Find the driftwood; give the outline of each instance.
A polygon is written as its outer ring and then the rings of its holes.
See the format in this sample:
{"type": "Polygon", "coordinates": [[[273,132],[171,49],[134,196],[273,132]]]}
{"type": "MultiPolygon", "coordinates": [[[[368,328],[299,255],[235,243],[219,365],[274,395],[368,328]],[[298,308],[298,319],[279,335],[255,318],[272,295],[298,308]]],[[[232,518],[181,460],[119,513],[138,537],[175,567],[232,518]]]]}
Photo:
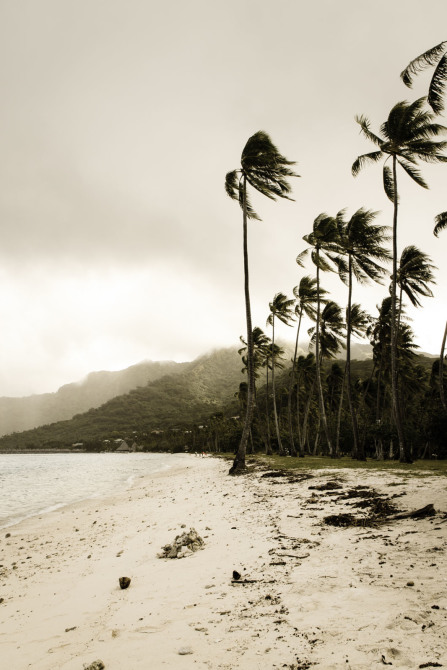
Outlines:
{"type": "Polygon", "coordinates": [[[409,518],[416,519],[424,518],[430,516],[434,516],[436,513],[436,511],[433,504],[429,504],[417,510],[391,515],[386,517],[386,521],[391,520],[396,520],[409,518]]]}

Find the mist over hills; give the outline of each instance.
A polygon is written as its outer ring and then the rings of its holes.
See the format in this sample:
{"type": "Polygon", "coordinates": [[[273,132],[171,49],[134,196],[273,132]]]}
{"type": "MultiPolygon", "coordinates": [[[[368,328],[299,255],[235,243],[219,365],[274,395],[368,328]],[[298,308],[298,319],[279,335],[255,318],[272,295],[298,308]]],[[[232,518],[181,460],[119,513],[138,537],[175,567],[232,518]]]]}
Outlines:
{"type": "Polygon", "coordinates": [[[14,432],[18,432],[34,428],[46,424],[71,418],[75,415],[99,406],[116,396],[124,394],[137,387],[142,386],[167,374],[174,374],[179,373],[190,363],[178,363],[171,361],[145,361],[120,371],[103,371],[90,373],[84,380],[64,385],[55,392],[21,397],[0,397],[0,436],[14,432]]]}
{"type": "Polygon", "coordinates": [[[234,395],[243,379],[241,360],[236,348],[219,350],[201,357],[189,363],[169,364],[167,368],[160,367],[156,372],[158,377],[121,395],[117,395],[98,406],[76,414],[72,418],[42,425],[33,429],[6,435],[0,438],[1,446],[8,448],[22,448],[28,445],[39,446],[50,442],[69,445],[78,441],[97,440],[105,435],[129,433],[133,431],[142,432],[201,422],[230,401],[235,401],[234,395]]]}
{"type": "MultiPolygon", "coordinates": [[[[232,409],[238,414],[236,395],[240,384],[247,377],[241,373],[242,363],[236,347],[214,351],[188,363],[162,362],[144,362],[118,372],[97,372],[89,374],[84,381],[63,386],[56,393],[18,398],[0,398],[0,448],[22,448],[27,445],[40,446],[52,442],[69,446],[77,441],[97,440],[113,433],[119,435],[135,432],[147,432],[204,422],[215,412],[232,409]]],[[[370,344],[354,343],[352,353],[354,359],[367,365],[372,357],[370,344]]],[[[287,362],[293,354],[293,345],[289,342],[285,345],[287,362]]],[[[300,344],[299,354],[307,354],[307,343],[300,344]]],[[[259,387],[265,382],[261,376],[259,387]]]]}

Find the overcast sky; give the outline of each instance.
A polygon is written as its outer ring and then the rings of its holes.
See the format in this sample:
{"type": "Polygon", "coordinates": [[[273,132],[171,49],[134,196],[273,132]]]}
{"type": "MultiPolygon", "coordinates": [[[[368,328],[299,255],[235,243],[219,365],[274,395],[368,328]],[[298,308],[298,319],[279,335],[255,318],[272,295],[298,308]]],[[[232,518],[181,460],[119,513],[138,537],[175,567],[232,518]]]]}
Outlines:
{"type": "MultiPolygon", "coordinates": [[[[0,396],[50,392],[95,370],[116,370],[144,360],[189,360],[216,347],[235,345],[245,330],[242,253],[242,220],[240,208],[224,194],[225,173],[238,167],[245,142],[256,130],[265,130],[286,157],[296,161],[300,178],[293,180],[295,202],[254,199],[263,222],[251,222],[249,248],[254,325],[265,326],[269,302],[278,290],[290,296],[303,273],[295,263],[296,255],[306,247],[302,239],[320,212],[334,213],[346,207],[350,215],[360,206],[381,211],[380,223],[391,224],[392,206],[383,193],[380,165],[369,166],[354,180],[349,169],[357,155],[373,149],[359,134],[354,114],[367,114],[376,132],[396,102],[426,95],[429,75],[419,77],[413,90],[405,89],[398,75],[412,58],[447,38],[447,2],[420,1],[302,0],[170,0],[0,0],[0,71],[2,99],[0,110],[0,316],[0,396]]],[[[447,166],[421,166],[431,191],[421,189],[404,175],[401,180],[399,249],[414,243],[430,255],[438,268],[435,298],[425,300],[422,310],[409,310],[421,350],[438,353],[447,312],[447,231],[436,240],[432,233],[434,215],[447,209],[447,166]]],[[[387,289],[355,287],[354,299],[374,314],[387,289]]],[[[341,304],[346,304],[346,290],[335,275],[326,275],[323,282],[341,304]]],[[[294,336],[284,328],[280,335],[294,336]]]]}

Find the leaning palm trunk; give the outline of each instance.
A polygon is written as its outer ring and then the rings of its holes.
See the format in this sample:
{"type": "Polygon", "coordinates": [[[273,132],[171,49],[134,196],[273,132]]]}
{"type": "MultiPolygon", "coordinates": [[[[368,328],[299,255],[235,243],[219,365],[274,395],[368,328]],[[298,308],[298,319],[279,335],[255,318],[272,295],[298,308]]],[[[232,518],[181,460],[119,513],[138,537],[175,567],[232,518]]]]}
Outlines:
{"type": "MultiPolygon", "coordinates": [[[[320,304],[319,281],[319,262],[317,262],[316,272],[317,276],[317,290],[318,294],[317,303],[316,338],[315,352],[316,366],[316,372],[317,388],[319,400],[320,417],[327,443],[330,457],[333,453],[332,444],[329,431],[325,409],[323,392],[321,378],[321,366],[320,343],[320,304]]],[[[319,249],[317,249],[317,261],[319,261],[319,249]]]]}
{"type": "Polygon", "coordinates": [[[444,392],[444,377],[443,373],[444,355],[447,336],[447,321],[446,323],[441,348],[440,356],[439,371],[439,381],[440,397],[442,405],[445,412],[447,410],[444,392]]]}
{"type": "Polygon", "coordinates": [[[406,463],[411,463],[412,461],[405,438],[402,419],[398,379],[397,352],[397,334],[398,336],[396,317],[396,296],[397,274],[397,229],[398,207],[397,172],[397,160],[395,155],[393,155],[393,180],[394,186],[393,203],[394,207],[393,218],[393,241],[392,264],[393,264],[391,306],[391,374],[394,415],[399,444],[399,451],[400,461],[406,463]]]}
{"type": "Polygon", "coordinates": [[[230,474],[236,474],[246,469],[245,460],[247,444],[250,434],[254,411],[255,397],[255,383],[253,361],[253,340],[249,284],[248,251],[247,200],[247,189],[246,178],[244,175],[243,184],[243,247],[244,269],[244,287],[247,335],[247,370],[248,374],[247,405],[244,425],[240,442],[233,464],[230,470],[230,474]]]}
{"type": "Polygon", "coordinates": [[[352,258],[349,254],[348,279],[348,297],[347,320],[346,360],[347,394],[349,408],[351,419],[353,439],[353,457],[359,460],[366,460],[363,447],[360,443],[359,436],[357,418],[356,412],[353,404],[352,395],[351,364],[351,345],[352,323],[351,305],[352,301],[352,258]]]}
{"type": "Polygon", "coordinates": [[[266,415],[267,437],[267,445],[266,454],[271,455],[272,453],[270,427],[269,408],[269,386],[268,367],[268,363],[267,361],[266,374],[266,415]]]}
{"type": "MultiPolygon", "coordinates": [[[[298,322],[297,331],[294,354],[291,374],[289,386],[288,399],[288,417],[289,435],[291,454],[293,457],[297,455],[297,452],[295,447],[293,435],[292,416],[292,396],[295,379],[296,359],[297,361],[298,344],[302,314],[302,309],[301,309],[298,322]]],[[[297,394],[299,394],[299,386],[297,386],[297,394]]]]}
{"type": "Polygon", "coordinates": [[[335,456],[338,458],[340,455],[340,446],[339,448],[340,438],[341,418],[342,414],[344,397],[344,389],[345,383],[347,379],[347,363],[346,363],[342,381],[340,396],[338,411],[337,416],[336,438],[335,447],[335,456]]]}
{"type": "Polygon", "coordinates": [[[273,405],[275,425],[276,432],[278,445],[278,451],[280,456],[284,455],[284,449],[281,441],[277,409],[276,399],[275,376],[275,360],[274,356],[275,336],[275,320],[273,316],[272,327],[272,383],[273,405]]]}
{"type": "MultiPolygon", "coordinates": [[[[304,456],[305,446],[307,442],[308,420],[309,418],[311,401],[314,391],[316,379],[314,378],[306,403],[303,420],[303,427],[301,433],[300,451],[300,455],[304,456]]],[[[308,451],[310,452],[310,448],[308,451]]]]}

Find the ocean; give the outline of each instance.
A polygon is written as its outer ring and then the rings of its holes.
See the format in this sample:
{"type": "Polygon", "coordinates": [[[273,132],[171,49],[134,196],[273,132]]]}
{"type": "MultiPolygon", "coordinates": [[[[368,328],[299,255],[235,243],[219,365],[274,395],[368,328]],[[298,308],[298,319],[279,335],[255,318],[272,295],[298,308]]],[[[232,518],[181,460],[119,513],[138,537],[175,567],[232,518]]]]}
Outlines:
{"type": "Polygon", "coordinates": [[[112,453],[58,453],[56,454],[0,454],[0,528],[9,527],[26,518],[50,511],[85,499],[105,497],[110,494],[130,488],[139,478],[169,469],[185,461],[185,455],[137,453],[120,454],[112,453]]]}

